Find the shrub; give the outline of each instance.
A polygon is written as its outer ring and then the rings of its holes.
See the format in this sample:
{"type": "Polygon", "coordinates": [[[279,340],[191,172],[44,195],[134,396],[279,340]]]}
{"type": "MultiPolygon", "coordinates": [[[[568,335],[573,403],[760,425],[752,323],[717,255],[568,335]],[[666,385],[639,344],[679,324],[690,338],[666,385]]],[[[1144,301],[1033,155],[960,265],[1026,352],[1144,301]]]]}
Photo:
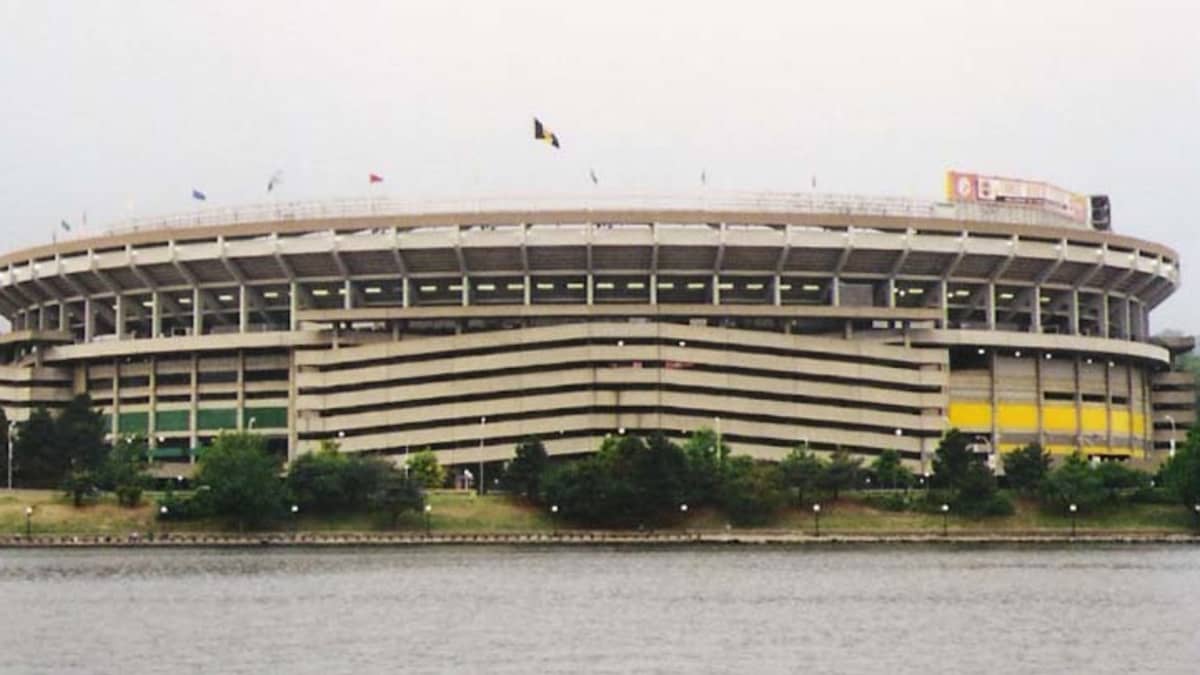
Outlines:
{"type": "Polygon", "coordinates": [[[880,510],[896,512],[906,511],[913,507],[914,501],[904,494],[895,492],[883,494],[869,494],[864,496],[863,501],[867,505],[880,510]]]}

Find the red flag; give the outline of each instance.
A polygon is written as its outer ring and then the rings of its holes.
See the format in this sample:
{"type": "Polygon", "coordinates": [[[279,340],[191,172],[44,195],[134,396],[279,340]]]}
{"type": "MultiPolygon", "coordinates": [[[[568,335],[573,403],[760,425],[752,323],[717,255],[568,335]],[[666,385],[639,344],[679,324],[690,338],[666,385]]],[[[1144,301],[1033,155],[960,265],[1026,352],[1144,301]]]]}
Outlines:
{"type": "Polygon", "coordinates": [[[373,184],[378,183],[384,182],[382,176],[372,173],[369,176],[369,183],[373,184]]]}

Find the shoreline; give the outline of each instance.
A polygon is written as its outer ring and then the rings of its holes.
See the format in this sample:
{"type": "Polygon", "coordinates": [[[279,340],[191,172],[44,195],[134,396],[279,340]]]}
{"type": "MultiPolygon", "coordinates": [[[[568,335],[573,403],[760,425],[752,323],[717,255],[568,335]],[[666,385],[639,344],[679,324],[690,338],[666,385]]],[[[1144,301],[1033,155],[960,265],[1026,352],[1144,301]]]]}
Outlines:
{"type": "Polygon", "coordinates": [[[964,544],[1149,544],[1200,545],[1199,535],[1159,532],[1085,532],[1074,535],[1067,533],[951,533],[947,535],[932,533],[829,533],[818,536],[799,532],[672,532],[650,533],[611,531],[566,531],[557,533],[529,532],[497,533],[387,533],[365,532],[327,533],[164,533],[141,535],[54,534],[26,536],[22,535],[0,536],[0,549],[125,548],[140,548],[393,547],[465,545],[544,546],[632,545],[659,546],[710,545],[766,545],[770,546],[887,544],[891,545],[964,544]]]}

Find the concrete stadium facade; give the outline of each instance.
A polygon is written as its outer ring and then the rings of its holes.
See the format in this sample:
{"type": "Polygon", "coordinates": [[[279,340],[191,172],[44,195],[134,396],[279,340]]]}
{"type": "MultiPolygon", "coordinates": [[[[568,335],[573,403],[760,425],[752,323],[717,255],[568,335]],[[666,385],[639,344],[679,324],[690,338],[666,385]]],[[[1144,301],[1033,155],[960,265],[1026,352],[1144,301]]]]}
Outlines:
{"type": "Polygon", "coordinates": [[[0,403],[13,421],[87,391],[106,414],[113,435],[145,434],[161,459],[184,462],[221,430],[254,428],[291,458],[333,438],[346,451],[397,457],[428,446],[455,466],[505,460],[520,437],[540,436],[553,455],[589,451],[607,434],[661,431],[676,436],[712,426],[739,452],[776,459],[802,441],[820,451],[841,447],[868,456],[893,447],[914,465],[927,465],[939,437],[950,425],[968,431],[989,454],[1037,440],[1058,454],[1078,450],[1104,458],[1155,459],[1195,421],[1190,378],[1170,370],[1173,345],[1150,339],[1150,312],[1180,285],[1179,255],[1166,246],[1074,224],[1030,208],[807,195],[725,195],[701,199],[629,199],[408,205],[377,201],[294,204],[210,211],[10,253],[0,258],[0,311],[13,326],[0,340],[0,403]]]}

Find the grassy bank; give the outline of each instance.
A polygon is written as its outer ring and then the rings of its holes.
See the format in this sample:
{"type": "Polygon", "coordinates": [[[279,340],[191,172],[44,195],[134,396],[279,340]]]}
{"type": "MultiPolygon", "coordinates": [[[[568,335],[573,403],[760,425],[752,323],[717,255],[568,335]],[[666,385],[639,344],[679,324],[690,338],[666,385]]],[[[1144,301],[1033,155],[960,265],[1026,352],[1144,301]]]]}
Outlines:
{"type": "MultiPolygon", "coordinates": [[[[0,534],[24,533],[26,506],[34,506],[33,532],[47,534],[106,534],[123,535],[133,532],[172,531],[182,532],[221,531],[227,527],[220,521],[164,522],[157,519],[156,495],[150,494],[139,508],[121,508],[109,494],[78,509],[59,491],[0,490],[0,534]]],[[[478,497],[465,492],[435,491],[429,495],[431,528],[438,532],[549,532],[557,526],[547,512],[505,496],[478,497]]],[[[884,511],[867,506],[854,494],[836,502],[824,502],[819,522],[823,533],[874,534],[941,532],[944,523],[941,514],[884,511]]],[[[1178,505],[1133,504],[1077,515],[1078,532],[1129,533],[1147,532],[1186,533],[1193,531],[1192,515],[1178,505]]],[[[950,533],[1032,533],[1057,534],[1070,531],[1071,519],[1067,514],[1047,514],[1033,502],[1018,500],[1013,516],[972,520],[951,514],[947,520],[950,533]]],[[[374,515],[320,516],[301,514],[293,521],[278,522],[275,529],[321,532],[379,531],[388,529],[389,523],[374,515]]],[[[686,518],[677,518],[667,529],[698,531],[723,531],[728,526],[724,515],[711,509],[692,509],[686,518]]],[[[811,509],[787,508],[760,529],[812,531],[815,523],[811,509]]],[[[400,530],[424,530],[425,520],[422,514],[408,514],[400,520],[400,530]]],[[[571,523],[564,518],[557,523],[561,529],[571,529],[571,523]]]]}

